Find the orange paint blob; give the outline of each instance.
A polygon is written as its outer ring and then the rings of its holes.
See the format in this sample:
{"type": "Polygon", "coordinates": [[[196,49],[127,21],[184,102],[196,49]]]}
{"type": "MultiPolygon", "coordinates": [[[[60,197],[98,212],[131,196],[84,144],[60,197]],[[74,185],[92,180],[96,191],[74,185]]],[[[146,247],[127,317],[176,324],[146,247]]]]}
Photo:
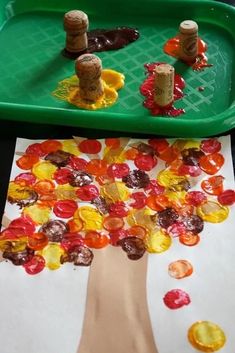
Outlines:
{"type": "Polygon", "coordinates": [[[31,235],[28,239],[28,245],[31,249],[36,250],[42,250],[48,243],[48,238],[45,234],[40,232],[41,233],[35,233],[31,235]]]}
{"type": "Polygon", "coordinates": [[[125,158],[128,160],[134,160],[139,153],[139,151],[138,150],[134,148],[131,148],[126,151],[125,152],[125,158]]]}
{"type": "Polygon", "coordinates": [[[168,267],[168,274],[172,277],[176,279],[181,279],[190,276],[193,272],[193,267],[188,260],[177,260],[177,261],[170,263],[168,267]]]}
{"type": "Polygon", "coordinates": [[[69,226],[70,233],[75,233],[81,231],[83,227],[83,223],[81,219],[79,218],[74,218],[70,220],[67,222],[68,228],[69,226]]]}
{"type": "Polygon", "coordinates": [[[98,233],[99,232],[93,231],[88,231],[85,235],[84,242],[88,247],[98,249],[102,248],[108,245],[109,243],[109,239],[106,235],[98,233]]]}
{"type": "Polygon", "coordinates": [[[199,165],[202,170],[206,173],[210,175],[216,174],[221,168],[223,166],[224,162],[224,158],[222,154],[218,153],[213,153],[211,154],[202,156],[199,160],[199,165]]]}
{"type": "Polygon", "coordinates": [[[41,143],[41,149],[44,153],[48,154],[47,153],[55,152],[58,151],[58,150],[63,148],[63,146],[61,142],[56,140],[46,140],[41,143]]]}
{"type": "Polygon", "coordinates": [[[181,243],[187,246],[194,246],[198,244],[200,240],[200,236],[199,235],[188,232],[187,233],[180,235],[179,238],[180,243],[181,243]]]}
{"type": "Polygon", "coordinates": [[[50,180],[39,180],[34,186],[34,190],[39,194],[43,195],[47,195],[53,192],[55,188],[55,187],[54,183],[50,180]]]}
{"type": "Polygon", "coordinates": [[[87,172],[96,176],[101,176],[105,174],[106,174],[107,170],[107,164],[104,160],[96,159],[92,159],[87,165],[85,169],[86,171],[87,172]]]}
{"type": "Polygon", "coordinates": [[[161,211],[165,209],[169,205],[169,201],[167,197],[166,196],[161,194],[162,195],[152,195],[148,196],[147,200],[146,201],[146,205],[150,208],[155,211],[161,211]]]}
{"type": "Polygon", "coordinates": [[[143,227],[138,225],[135,225],[133,226],[128,229],[127,230],[127,235],[130,236],[134,236],[144,240],[146,237],[148,233],[146,229],[146,228],[143,227]]]}
{"type": "Polygon", "coordinates": [[[30,170],[33,166],[35,164],[39,161],[39,157],[36,155],[31,154],[27,154],[25,155],[24,155],[17,160],[16,163],[19,168],[25,170],[30,170]]]}
{"type": "Polygon", "coordinates": [[[223,185],[224,177],[221,175],[216,175],[218,176],[214,176],[202,181],[201,186],[203,190],[204,191],[208,194],[217,196],[221,194],[223,191],[223,185]]]}
{"type": "Polygon", "coordinates": [[[120,147],[120,139],[116,138],[106,138],[105,141],[106,146],[110,148],[115,149],[120,147]]]}
{"type": "Polygon", "coordinates": [[[159,156],[159,158],[169,164],[173,162],[176,158],[177,160],[178,154],[179,156],[179,151],[175,148],[172,146],[169,147],[162,152],[159,156]]]}
{"type": "MultiPolygon", "coordinates": [[[[192,67],[194,71],[199,71],[205,68],[206,67],[211,67],[212,65],[213,64],[208,64],[208,59],[205,54],[207,50],[207,44],[200,38],[198,38],[198,54],[196,59],[195,62],[186,62],[186,64],[192,67]]],[[[179,59],[180,45],[179,41],[179,37],[178,35],[173,38],[169,39],[164,46],[164,52],[169,55],[179,59]]]]}
{"type": "Polygon", "coordinates": [[[109,216],[105,218],[103,222],[103,226],[106,230],[111,231],[118,230],[124,227],[124,222],[122,218],[118,217],[115,217],[109,216]]]}

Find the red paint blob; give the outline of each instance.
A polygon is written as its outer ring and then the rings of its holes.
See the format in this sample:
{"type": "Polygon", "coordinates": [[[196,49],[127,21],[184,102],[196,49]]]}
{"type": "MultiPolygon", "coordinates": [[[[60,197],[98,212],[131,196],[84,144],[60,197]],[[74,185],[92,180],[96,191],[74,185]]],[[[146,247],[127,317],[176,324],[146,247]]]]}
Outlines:
{"type": "Polygon", "coordinates": [[[177,309],[181,308],[186,305],[190,304],[191,301],[189,295],[184,291],[180,289],[174,289],[168,292],[167,292],[163,299],[164,302],[166,306],[170,309],[177,309]]]}
{"type": "Polygon", "coordinates": [[[30,260],[25,264],[23,266],[26,272],[31,275],[34,275],[39,273],[44,269],[45,265],[45,261],[43,257],[39,255],[34,255],[31,260],[30,260]]]}
{"type": "Polygon", "coordinates": [[[147,197],[143,192],[136,192],[131,195],[131,198],[134,199],[134,202],[131,203],[130,206],[136,209],[140,209],[142,208],[146,205],[147,197]]]}
{"type": "Polygon", "coordinates": [[[79,150],[83,153],[92,154],[96,154],[100,152],[102,147],[101,143],[99,141],[95,140],[86,139],[88,140],[83,140],[79,145],[79,150]]]}
{"type": "Polygon", "coordinates": [[[107,172],[108,176],[112,178],[121,178],[128,175],[130,170],[128,165],[125,163],[113,163],[108,167],[107,172]]]}
{"type": "Polygon", "coordinates": [[[157,155],[158,155],[168,148],[169,146],[169,142],[165,139],[158,139],[152,138],[154,139],[149,139],[148,141],[149,145],[153,147],[157,155]]]}
{"type": "Polygon", "coordinates": [[[56,216],[62,218],[69,218],[73,217],[74,214],[78,207],[76,202],[72,200],[60,200],[62,201],[57,201],[54,206],[53,211],[56,216]]]}
{"type": "Polygon", "coordinates": [[[76,194],[80,200],[85,201],[91,201],[97,197],[99,196],[99,192],[98,188],[94,185],[85,185],[76,190],[76,194]]]}
{"type": "Polygon", "coordinates": [[[73,156],[69,158],[71,159],[70,160],[68,164],[72,169],[80,171],[84,171],[85,170],[88,163],[85,159],[73,156]]]}
{"type": "Polygon", "coordinates": [[[182,164],[179,168],[178,170],[178,174],[181,175],[188,175],[194,177],[195,177],[199,176],[202,172],[199,166],[194,166],[182,164]]]}
{"type": "Polygon", "coordinates": [[[63,169],[59,169],[54,173],[53,177],[56,182],[61,185],[69,183],[71,180],[72,174],[71,170],[64,168],[63,169]]]}
{"type": "Polygon", "coordinates": [[[185,198],[187,203],[189,203],[189,204],[197,207],[198,206],[206,202],[207,201],[207,197],[203,192],[199,191],[190,191],[192,192],[188,192],[185,198]]]}
{"type": "MultiPolygon", "coordinates": [[[[196,59],[195,62],[185,62],[185,63],[193,68],[193,70],[198,71],[202,70],[206,67],[210,67],[213,65],[209,64],[208,65],[208,60],[205,54],[207,50],[207,46],[205,42],[200,38],[198,38],[198,54],[196,59]]],[[[175,37],[168,40],[164,46],[164,52],[169,55],[179,59],[179,36],[175,36],[175,37]]]]}
{"type": "Polygon", "coordinates": [[[218,202],[222,205],[227,205],[225,206],[233,205],[235,202],[235,191],[233,190],[228,189],[228,190],[223,191],[218,197],[218,202]]]}
{"type": "Polygon", "coordinates": [[[34,233],[35,231],[35,223],[28,217],[24,217],[22,216],[10,222],[9,227],[10,228],[13,230],[14,229],[17,233],[18,231],[19,236],[22,235],[29,235],[34,233]]]}
{"type": "Polygon", "coordinates": [[[14,181],[18,184],[22,185],[23,186],[29,186],[33,185],[36,181],[36,177],[31,173],[29,172],[27,173],[22,173],[17,176],[16,177],[14,181]]]}
{"type": "MultiPolygon", "coordinates": [[[[146,97],[144,104],[145,107],[150,110],[152,115],[157,116],[168,116],[175,117],[180,115],[184,113],[184,109],[178,109],[173,106],[173,103],[165,107],[161,107],[156,104],[154,100],[154,91],[155,67],[163,63],[152,63],[150,64],[146,64],[144,65],[147,70],[148,76],[147,78],[140,87],[140,91],[142,95],[146,97]]],[[[185,86],[185,82],[181,76],[175,73],[174,82],[174,101],[179,99],[183,97],[183,89],[185,86]]]]}
{"type": "Polygon", "coordinates": [[[175,237],[179,237],[181,235],[185,234],[186,230],[185,225],[181,222],[176,222],[174,223],[170,226],[167,228],[167,232],[170,236],[174,238],[175,237]]]}
{"type": "Polygon", "coordinates": [[[30,145],[29,145],[26,150],[26,154],[33,154],[39,156],[37,157],[42,157],[47,153],[43,151],[40,143],[35,143],[30,145]]]}
{"type": "Polygon", "coordinates": [[[68,251],[76,246],[79,246],[84,245],[84,241],[82,237],[79,233],[67,233],[63,235],[63,238],[60,245],[64,250],[68,251]]]}
{"type": "Polygon", "coordinates": [[[203,152],[211,154],[212,153],[219,152],[221,149],[221,143],[215,138],[210,138],[212,139],[203,140],[200,145],[200,148],[203,152]]]}
{"type": "Polygon", "coordinates": [[[125,203],[121,201],[118,201],[110,205],[109,210],[109,212],[110,216],[115,217],[126,217],[128,214],[129,210],[125,203]]]}
{"type": "Polygon", "coordinates": [[[124,229],[120,229],[116,230],[113,230],[109,232],[110,242],[111,245],[115,246],[119,246],[118,241],[122,239],[127,237],[127,231],[124,229]]]}
{"type": "Polygon", "coordinates": [[[134,162],[135,166],[139,169],[146,171],[149,171],[153,169],[157,164],[157,159],[150,155],[142,154],[138,154],[135,159],[134,162]]]}
{"type": "Polygon", "coordinates": [[[161,186],[156,180],[150,180],[150,182],[146,188],[144,189],[147,193],[148,191],[150,195],[158,195],[162,194],[165,190],[165,187],[161,186]]]}

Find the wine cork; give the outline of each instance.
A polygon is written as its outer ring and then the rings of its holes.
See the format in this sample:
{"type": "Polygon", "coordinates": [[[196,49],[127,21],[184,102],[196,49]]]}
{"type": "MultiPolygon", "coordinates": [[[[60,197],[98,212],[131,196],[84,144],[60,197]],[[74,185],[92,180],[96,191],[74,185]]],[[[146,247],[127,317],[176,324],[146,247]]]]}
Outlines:
{"type": "Polygon", "coordinates": [[[164,107],[169,105],[173,103],[174,97],[174,67],[168,64],[160,64],[162,65],[158,65],[155,69],[155,79],[154,84],[155,88],[154,93],[154,100],[157,105],[161,107],[164,107]]]}
{"type": "Polygon", "coordinates": [[[92,54],[84,54],[79,56],[75,62],[75,70],[77,75],[79,79],[80,94],[82,98],[91,101],[95,101],[103,95],[104,91],[101,79],[102,63],[100,59],[96,56],[92,54]]]}
{"type": "Polygon", "coordinates": [[[66,32],[66,45],[65,49],[69,52],[74,53],[80,53],[87,49],[88,45],[87,32],[89,24],[88,18],[86,14],[84,12],[77,10],[73,10],[68,12],[64,15],[64,29],[66,32]]]}
{"type": "Polygon", "coordinates": [[[184,61],[189,62],[193,62],[195,61],[198,54],[198,26],[196,22],[189,20],[185,20],[180,24],[179,29],[179,44],[180,48],[179,53],[179,58],[184,61]]]}

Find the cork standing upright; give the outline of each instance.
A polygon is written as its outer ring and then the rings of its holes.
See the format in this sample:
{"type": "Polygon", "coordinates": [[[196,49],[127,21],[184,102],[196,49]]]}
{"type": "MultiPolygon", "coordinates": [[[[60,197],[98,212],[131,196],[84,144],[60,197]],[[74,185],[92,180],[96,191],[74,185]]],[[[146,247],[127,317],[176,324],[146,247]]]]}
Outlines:
{"type": "Polygon", "coordinates": [[[162,65],[158,65],[155,69],[155,78],[154,87],[155,85],[154,94],[154,100],[157,105],[161,107],[165,107],[173,103],[174,97],[174,67],[168,64],[160,64],[162,65]]]}
{"type": "Polygon", "coordinates": [[[88,46],[88,43],[87,32],[89,24],[88,17],[84,12],[77,10],[71,10],[64,15],[64,29],[66,32],[66,44],[65,49],[68,53],[77,54],[77,57],[78,56],[86,50],[88,46]]]}
{"type": "Polygon", "coordinates": [[[103,95],[104,91],[101,79],[102,66],[102,62],[96,55],[92,54],[84,54],[77,58],[75,65],[75,70],[77,75],[79,79],[79,83],[80,93],[81,98],[91,101],[95,101],[103,95]]]}
{"type": "Polygon", "coordinates": [[[198,26],[196,22],[190,20],[186,20],[182,22],[181,21],[179,28],[179,43],[180,45],[179,58],[184,61],[189,62],[195,62],[196,58],[198,54],[198,26]]]}

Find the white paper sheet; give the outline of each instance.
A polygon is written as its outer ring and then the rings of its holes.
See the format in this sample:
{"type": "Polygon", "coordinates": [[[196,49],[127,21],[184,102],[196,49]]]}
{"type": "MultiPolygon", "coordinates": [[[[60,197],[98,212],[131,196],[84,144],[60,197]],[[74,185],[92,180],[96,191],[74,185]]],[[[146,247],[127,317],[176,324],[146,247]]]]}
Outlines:
{"type": "MultiPolygon", "coordinates": [[[[181,244],[175,238],[171,249],[161,254],[148,254],[149,261],[147,279],[147,292],[149,309],[153,332],[159,353],[192,353],[197,351],[190,345],[187,339],[188,328],[195,322],[201,320],[209,320],[219,325],[226,332],[227,341],[225,347],[219,351],[223,353],[234,353],[235,341],[234,329],[235,305],[233,298],[235,287],[235,278],[233,271],[235,240],[234,232],[235,224],[235,214],[234,207],[230,207],[230,217],[221,224],[205,224],[200,243],[194,247],[188,247],[181,244]],[[178,310],[170,310],[163,303],[162,299],[169,290],[179,288],[185,290],[191,297],[191,304],[178,310]],[[185,259],[190,261],[195,269],[192,276],[179,280],[174,279],[169,276],[167,271],[169,263],[179,259],[185,259]]],[[[70,264],[63,265],[58,271],[50,271],[46,270],[36,276],[28,276],[22,268],[16,267],[10,263],[2,262],[0,266],[1,309],[0,342],[3,353],[76,353],[81,335],[85,306],[89,268],[75,268],[70,264]]],[[[234,180],[231,153],[230,137],[221,137],[222,151],[226,162],[219,173],[225,177],[224,189],[234,189],[234,180]]],[[[18,207],[7,203],[5,211],[7,218],[12,219],[16,217],[18,207]]],[[[23,152],[30,143],[41,142],[17,139],[16,151],[23,152]]],[[[15,155],[10,180],[23,171],[16,167],[15,162],[20,156],[15,155]]],[[[163,162],[159,162],[157,168],[163,168],[163,162]]],[[[204,177],[209,178],[205,173],[204,177]]]]}

